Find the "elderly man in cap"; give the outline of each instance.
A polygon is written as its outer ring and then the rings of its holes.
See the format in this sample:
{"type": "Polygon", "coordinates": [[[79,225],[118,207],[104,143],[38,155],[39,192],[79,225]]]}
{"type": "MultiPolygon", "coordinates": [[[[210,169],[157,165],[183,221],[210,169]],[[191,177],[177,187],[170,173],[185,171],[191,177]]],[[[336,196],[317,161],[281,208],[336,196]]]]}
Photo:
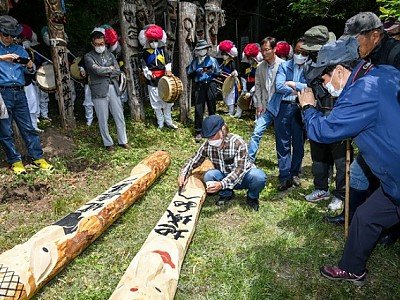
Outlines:
{"type": "Polygon", "coordinates": [[[311,89],[306,89],[300,93],[299,100],[303,110],[308,138],[321,143],[332,143],[348,138],[353,138],[373,174],[379,178],[380,186],[354,214],[349,233],[342,258],[337,267],[325,266],[321,268],[321,274],[328,279],[350,281],[358,285],[363,285],[366,277],[366,263],[378,240],[382,230],[392,226],[400,221],[400,169],[398,168],[400,140],[400,132],[398,128],[398,117],[400,113],[399,97],[400,93],[400,71],[391,66],[375,66],[365,61],[358,62],[358,42],[353,38],[348,38],[323,46],[319,53],[317,61],[313,66],[313,76],[322,78],[324,85],[330,93],[339,96],[331,113],[327,116],[315,109],[315,100],[311,89]]]}
{"type": "MultiPolygon", "coordinates": [[[[341,208],[345,197],[345,171],[346,149],[346,142],[342,141],[331,143],[319,143],[310,139],[310,145],[312,161],[312,171],[314,179],[314,190],[304,198],[310,202],[316,202],[330,199],[329,184],[328,180],[331,167],[334,164],[336,168],[335,187],[332,193],[333,197],[327,209],[334,211],[341,208]]],[[[318,25],[313,27],[306,31],[304,35],[305,41],[302,48],[310,53],[310,57],[315,61],[318,52],[322,46],[336,39],[333,33],[328,32],[327,26],[318,25]]],[[[307,68],[305,74],[308,86],[312,88],[317,99],[316,108],[326,116],[330,114],[337,97],[329,94],[322,84],[320,78],[315,78],[309,76],[312,69],[310,66],[311,60],[310,60],[307,68]]]]}
{"type": "Polygon", "coordinates": [[[116,126],[118,138],[118,145],[126,150],[130,149],[127,140],[126,127],[124,117],[122,104],[120,98],[122,93],[119,88],[118,78],[121,72],[117,61],[114,55],[107,49],[105,41],[104,28],[95,28],[91,34],[91,42],[94,49],[86,54],[84,58],[86,67],[88,72],[88,77],[89,85],[95,110],[99,125],[100,133],[106,150],[110,151],[114,151],[113,141],[109,133],[108,124],[109,110],[114,118],[116,126]]]}
{"type": "MultiPolygon", "coordinates": [[[[362,58],[369,61],[375,65],[388,64],[400,69],[400,42],[392,38],[388,37],[383,28],[383,24],[377,16],[371,12],[362,12],[348,19],[345,26],[344,36],[351,36],[356,37],[359,44],[359,53],[362,58]]],[[[362,153],[360,153],[351,165],[350,172],[350,206],[349,213],[351,217],[359,205],[363,203],[371,192],[378,188],[379,184],[378,180],[364,160],[362,153]]],[[[379,242],[386,245],[394,244],[400,234],[400,226],[398,224],[388,231],[383,233],[379,242]]],[[[327,218],[329,222],[337,224],[344,224],[344,211],[338,216],[327,218]]]]}
{"type": "Polygon", "coordinates": [[[216,111],[216,96],[217,90],[216,83],[212,80],[219,75],[221,71],[218,63],[216,59],[208,55],[208,51],[212,46],[204,40],[199,40],[195,48],[195,56],[196,56],[187,68],[187,73],[190,78],[194,78],[195,84],[195,138],[196,142],[201,142],[201,133],[205,104],[207,104],[208,114],[210,115],[214,115],[216,111]]]}
{"type": "Polygon", "coordinates": [[[204,178],[207,188],[207,193],[215,193],[219,192],[219,199],[216,201],[216,205],[224,205],[228,203],[233,199],[234,195],[233,189],[247,189],[247,203],[251,209],[257,211],[259,208],[259,195],[265,186],[267,177],[265,173],[260,169],[256,168],[254,164],[249,158],[247,149],[247,145],[241,137],[237,135],[229,133],[228,129],[222,117],[218,115],[213,115],[204,119],[202,126],[202,136],[207,139],[200,147],[196,153],[186,164],[181,171],[178,181],[179,187],[183,187],[192,170],[199,166],[208,157],[213,164],[215,169],[210,170],[205,173],[204,178]]]}
{"type": "Polygon", "coordinates": [[[33,63],[29,58],[28,54],[23,47],[14,43],[14,38],[22,32],[22,27],[13,17],[4,14],[0,19],[0,92],[8,111],[8,117],[0,120],[0,141],[6,154],[7,160],[15,174],[24,174],[26,171],[21,159],[21,156],[16,149],[13,138],[12,121],[15,121],[19,129],[28,151],[29,156],[32,158],[35,165],[44,170],[52,170],[53,166],[44,159],[39,137],[32,124],[26,96],[24,90],[25,78],[24,74],[32,74],[36,71],[33,63]]]}

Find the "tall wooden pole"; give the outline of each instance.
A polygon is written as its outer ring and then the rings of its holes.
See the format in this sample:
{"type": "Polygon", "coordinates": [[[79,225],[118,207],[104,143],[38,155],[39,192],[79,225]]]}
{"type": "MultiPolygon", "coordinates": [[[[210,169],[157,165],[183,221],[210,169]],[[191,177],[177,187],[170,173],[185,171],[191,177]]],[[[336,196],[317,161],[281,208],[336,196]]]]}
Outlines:
{"type": "Polygon", "coordinates": [[[344,209],[345,213],[345,237],[347,240],[349,228],[349,211],[350,191],[350,169],[351,149],[351,140],[347,139],[349,140],[346,140],[346,156],[345,175],[346,173],[345,180],[345,205],[344,209]]]}
{"type": "Polygon", "coordinates": [[[72,98],[72,85],[73,83],[70,77],[68,58],[67,42],[64,30],[65,16],[61,9],[61,4],[59,0],[44,0],[47,18],[50,41],[51,54],[53,63],[56,85],[56,91],[61,122],[62,126],[65,128],[75,128],[76,126],[74,114],[74,108],[72,98]]]}
{"type": "Polygon", "coordinates": [[[77,210],[69,214],[60,220],[40,230],[26,242],[16,246],[0,255],[0,300],[19,299],[29,299],[43,286],[98,237],[129,207],[140,197],[144,194],[151,185],[168,167],[170,163],[170,157],[168,153],[161,151],[157,151],[146,158],[132,169],[131,175],[113,186],[105,192],[88,202],[77,210]]]}
{"type": "Polygon", "coordinates": [[[127,76],[127,87],[129,98],[130,108],[132,119],[136,121],[141,121],[145,119],[143,103],[145,96],[144,85],[140,83],[139,74],[141,67],[139,59],[139,48],[138,35],[143,26],[150,23],[154,23],[154,12],[150,4],[142,0],[119,0],[119,10],[121,29],[121,35],[123,40],[122,45],[123,54],[127,76]]]}
{"type": "Polygon", "coordinates": [[[208,43],[212,45],[210,52],[212,56],[215,56],[217,52],[217,47],[218,43],[217,36],[219,28],[225,26],[225,12],[221,8],[222,0],[207,0],[205,6],[204,5],[205,11],[205,36],[208,43]]]}
{"type": "Polygon", "coordinates": [[[183,86],[183,91],[180,100],[180,119],[182,123],[186,123],[189,118],[192,88],[191,80],[188,79],[186,72],[186,67],[189,65],[193,58],[193,45],[195,44],[196,16],[197,7],[195,4],[187,2],[179,2],[179,27],[178,31],[179,53],[180,54],[179,61],[179,70],[180,76],[183,86]]]}

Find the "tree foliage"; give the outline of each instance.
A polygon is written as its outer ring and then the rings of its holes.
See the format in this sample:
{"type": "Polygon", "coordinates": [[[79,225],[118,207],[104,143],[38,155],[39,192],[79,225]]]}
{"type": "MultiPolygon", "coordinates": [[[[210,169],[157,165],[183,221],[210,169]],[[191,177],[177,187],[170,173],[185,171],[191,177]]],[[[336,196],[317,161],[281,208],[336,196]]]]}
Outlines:
{"type": "Polygon", "coordinates": [[[400,4],[399,0],[377,0],[377,2],[381,5],[379,9],[381,13],[380,18],[384,20],[391,19],[396,19],[400,22],[400,4]]]}

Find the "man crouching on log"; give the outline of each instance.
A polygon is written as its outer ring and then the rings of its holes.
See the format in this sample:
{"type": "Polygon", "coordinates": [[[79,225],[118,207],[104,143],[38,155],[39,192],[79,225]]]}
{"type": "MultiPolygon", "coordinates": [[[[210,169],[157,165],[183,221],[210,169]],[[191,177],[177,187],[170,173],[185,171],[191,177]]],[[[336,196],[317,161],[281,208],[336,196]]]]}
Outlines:
{"type": "Polygon", "coordinates": [[[247,203],[253,210],[258,211],[259,207],[259,195],[265,186],[267,178],[266,174],[260,169],[256,168],[253,162],[249,159],[247,145],[241,137],[230,133],[222,117],[218,115],[212,115],[204,119],[202,126],[202,137],[207,139],[200,147],[196,153],[186,164],[181,171],[178,181],[181,190],[186,183],[186,181],[192,170],[199,166],[206,158],[210,159],[215,168],[208,171],[204,174],[204,181],[207,187],[206,192],[212,194],[219,192],[219,198],[215,204],[219,206],[230,203],[234,196],[233,189],[247,189],[247,203]]]}

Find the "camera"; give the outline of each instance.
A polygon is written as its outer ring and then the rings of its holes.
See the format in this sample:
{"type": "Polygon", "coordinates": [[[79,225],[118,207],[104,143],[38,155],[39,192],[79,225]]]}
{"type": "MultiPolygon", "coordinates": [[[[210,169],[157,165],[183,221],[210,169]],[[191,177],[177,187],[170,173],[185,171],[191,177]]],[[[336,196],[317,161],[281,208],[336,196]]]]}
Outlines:
{"type": "Polygon", "coordinates": [[[29,58],[19,57],[15,59],[13,59],[14,64],[15,63],[24,64],[27,64],[30,60],[29,58]]]}

